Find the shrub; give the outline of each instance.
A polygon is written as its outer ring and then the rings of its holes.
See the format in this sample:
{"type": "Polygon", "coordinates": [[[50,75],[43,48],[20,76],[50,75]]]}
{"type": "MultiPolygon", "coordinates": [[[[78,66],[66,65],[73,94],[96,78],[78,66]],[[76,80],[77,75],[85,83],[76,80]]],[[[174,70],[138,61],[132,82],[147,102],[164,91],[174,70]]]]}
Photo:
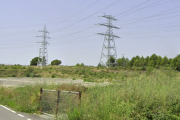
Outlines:
{"type": "Polygon", "coordinates": [[[147,69],[145,68],[147,67],[143,66],[142,65],[141,70],[145,71],[147,69]]]}
{"type": "Polygon", "coordinates": [[[51,78],[55,78],[55,74],[53,74],[52,73],[51,78]]]}
{"type": "Polygon", "coordinates": [[[16,74],[12,74],[11,77],[16,77],[17,75],[16,74]]]}

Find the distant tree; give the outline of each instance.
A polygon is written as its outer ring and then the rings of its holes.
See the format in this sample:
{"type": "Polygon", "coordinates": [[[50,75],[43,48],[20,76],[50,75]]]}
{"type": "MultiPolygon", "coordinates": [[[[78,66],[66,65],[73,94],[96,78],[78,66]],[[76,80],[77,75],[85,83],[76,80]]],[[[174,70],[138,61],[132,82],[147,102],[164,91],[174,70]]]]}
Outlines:
{"type": "Polygon", "coordinates": [[[79,64],[78,62],[76,65],[77,66],[85,66],[84,63],[79,64]]]}
{"type": "Polygon", "coordinates": [[[121,58],[118,58],[116,62],[117,64],[117,66],[122,66],[123,65],[122,60],[121,58]]]}
{"type": "Polygon", "coordinates": [[[106,63],[107,66],[115,66],[115,63],[116,59],[115,58],[111,56],[106,63]]]}
{"type": "Polygon", "coordinates": [[[134,57],[129,61],[128,66],[131,67],[133,66],[134,62],[136,59],[136,57],[134,57]]]}
{"type": "Polygon", "coordinates": [[[140,59],[139,63],[139,67],[145,66],[145,58],[142,56],[140,59]]]}
{"type": "Polygon", "coordinates": [[[57,60],[53,60],[51,63],[51,65],[60,65],[62,62],[61,61],[56,59],[57,60]]]}
{"type": "Polygon", "coordinates": [[[126,65],[126,60],[123,56],[122,58],[122,66],[125,67],[126,65]]]}
{"type": "Polygon", "coordinates": [[[127,66],[127,65],[129,61],[129,59],[127,58],[123,58],[125,57],[117,59],[116,64],[117,62],[117,66],[123,67],[127,66]]]}
{"type": "Polygon", "coordinates": [[[172,67],[175,68],[175,69],[180,71],[180,54],[176,56],[172,61],[172,67]]]}
{"type": "Polygon", "coordinates": [[[168,64],[169,60],[166,56],[162,59],[162,66],[166,67],[169,66],[169,62],[168,64]]]}
{"type": "Polygon", "coordinates": [[[83,66],[81,67],[85,66],[84,63],[81,63],[80,66],[83,66]]]}
{"type": "Polygon", "coordinates": [[[150,61],[148,63],[150,66],[155,67],[156,63],[157,65],[158,57],[160,57],[155,54],[154,54],[152,55],[151,55],[149,59],[150,61]],[[153,61],[153,62],[152,63],[152,61],[153,61]],[[149,64],[150,63],[152,64],[149,64]]]}
{"type": "Polygon", "coordinates": [[[138,67],[139,65],[140,56],[139,58],[138,54],[135,58],[134,56],[129,63],[130,68],[131,67],[134,66],[138,67]],[[135,61],[135,65],[134,63],[135,61]]]}
{"type": "Polygon", "coordinates": [[[139,60],[141,58],[137,55],[135,58],[139,60]]]}
{"type": "Polygon", "coordinates": [[[158,56],[155,67],[158,68],[162,65],[162,60],[164,59],[160,56],[158,56]]]}
{"type": "Polygon", "coordinates": [[[30,62],[30,65],[33,66],[37,66],[38,61],[39,57],[37,57],[33,58],[30,62]]]}
{"type": "Polygon", "coordinates": [[[80,66],[79,62],[78,64],[77,62],[76,66],[80,66]]]}
{"type": "Polygon", "coordinates": [[[117,66],[122,67],[124,66],[122,58],[118,58],[120,59],[117,59],[116,64],[117,62],[117,66]]]}
{"type": "Polygon", "coordinates": [[[127,66],[129,62],[129,59],[127,57],[125,60],[125,66],[127,66]]]}
{"type": "Polygon", "coordinates": [[[140,59],[136,59],[133,64],[133,66],[138,67],[140,67],[140,59]]]}
{"type": "Polygon", "coordinates": [[[102,67],[104,66],[100,63],[98,63],[98,67],[102,67]]]}
{"type": "Polygon", "coordinates": [[[144,60],[144,66],[148,66],[149,58],[149,56],[147,56],[144,60]]]}
{"type": "Polygon", "coordinates": [[[153,60],[149,60],[147,66],[155,67],[154,66],[154,61],[153,60]]]}
{"type": "Polygon", "coordinates": [[[173,59],[171,57],[168,61],[168,66],[170,66],[170,67],[174,65],[172,65],[173,63],[173,59]]]}

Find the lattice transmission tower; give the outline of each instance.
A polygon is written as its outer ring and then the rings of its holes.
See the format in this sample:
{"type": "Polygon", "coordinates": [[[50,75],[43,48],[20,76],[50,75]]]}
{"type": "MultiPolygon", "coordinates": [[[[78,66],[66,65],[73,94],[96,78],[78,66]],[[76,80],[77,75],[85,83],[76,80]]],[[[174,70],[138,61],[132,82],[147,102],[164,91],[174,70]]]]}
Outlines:
{"type": "Polygon", "coordinates": [[[47,46],[49,43],[48,44],[47,39],[51,38],[46,35],[49,33],[46,29],[46,26],[44,26],[44,29],[39,31],[39,32],[43,32],[43,35],[39,36],[36,37],[42,37],[42,41],[37,43],[41,43],[41,47],[39,49],[39,57],[38,61],[37,66],[41,66],[41,68],[48,65],[48,55],[47,46]]]}
{"type": "Polygon", "coordinates": [[[104,24],[99,24],[99,25],[108,27],[107,28],[106,33],[97,33],[97,34],[106,36],[104,38],[104,39],[101,55],[99,64],[102,66],[108,67],[111,66],[116,66],[117,53],[116,52],[115,42],[114,38],[120,38],[120,37],[113,34],[113,28],[118,29],[120,28],[117,27],[112,25],[112,21],[116,21],[116,20],[113,16],[109,15],[105,15],[104,13],[104,16],[100,16],[105,18],[107,19],[107,23],[106,24],[102,23],[104,24]],[[115,60],[113,64],[110,59],[111,59],[112,56],[115,60]]]}

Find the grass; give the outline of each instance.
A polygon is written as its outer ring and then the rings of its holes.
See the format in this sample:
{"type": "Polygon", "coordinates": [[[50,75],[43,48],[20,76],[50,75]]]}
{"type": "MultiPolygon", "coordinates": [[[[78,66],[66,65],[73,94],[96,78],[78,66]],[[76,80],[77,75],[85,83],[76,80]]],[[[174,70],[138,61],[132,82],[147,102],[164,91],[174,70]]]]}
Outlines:
{"type": "Polygon", "coordinates": [[[23,112],[32,113],[40,113],[39,98],[40,100],[40,88],[47,89],[72,91],[83,91],[87,89],[82,86],[68,85],[57,85],[53,84],[49,85],[45,84],[38,84],[34,85],[28,85],[21,87],[22,86],[13,88],[0,87],[0,104],[6,105],[10,107],[15,109],[16,110],[23,112]]]}
{"type": "Polygon", "coordinates": [[[134,119],[132,120],[146,119],[148,120],[157,119],[161,120],[166,119],[171,119],[176,120],[180,119],[180,92],[179,94],[180,89],[179,87],[180,83],[180,79],[177,77],[178,73],[174,71],[174,72],[167,74],[167,71],[154,70],[150,77],[146,75],[142,75],[135,79],[133,78],[127,81],[123,81],[120,83],[107,86],[98,86],[90,88],[87,91],[83,92],[82,100],[80,107],[69,112],[68,116],[70,120],[94,120],[92,119],[101,120],[127,120],[134,119]]]}
{"type": "Polygon", "coordinates": [[[138,77],[141,73],[145,73],[147,71],[142,70],[139,68],[119,68],[121,67],[111,68],[96,67],[88,66],[51,66],[45,67],[42,69],[35,66],[29,66],[11,65],[0,65],[0,77],[34,77],[53,78],[60,78],[81,79],[88,82],[99,82],[103,80],[104,81],[109,82],[113,82],[119,80],[126,80],[132,77],[138,77]]]}
{"type": "MultiPolygon", "coordinates": [[[[56,78],[63,75],[67,77],[71,77],[75,79],[83,77],[86,81],[105,81],[109,78],[112,84],[107,86],[97,86],[86,88],[81,86],[67,85],[46,85],[48,84],[30,86],[30,85],[22,87],[12,88],[8,88],[0,87],[0,103],[8,106],[20,111],[32,113],[36,112],[37,114],[39,111],[39,91],[42,86],[45,89],[54,89],[72,91],[82,91],[82,96],[81,103],[78,108],[73,108],[68,111],[68,116],[70,120],[133,120],[137,120],[141,119],[150,120],[156,119],[165,120],[179,120],[180,118],[180,73],[169,68],[155,69],[150,67],[146,68],[146,71],[138,70],[121,70],[118,68],[109,69],[105,68],[83,67],[50,67],[42,70],[38,69],[28,70],[28,68],[22,69],[26,72],[43,75],[51,70],[50,78],[53,73],[56,78]]],[[[11,69],[7,67],[6,70],[11,69]]]]}

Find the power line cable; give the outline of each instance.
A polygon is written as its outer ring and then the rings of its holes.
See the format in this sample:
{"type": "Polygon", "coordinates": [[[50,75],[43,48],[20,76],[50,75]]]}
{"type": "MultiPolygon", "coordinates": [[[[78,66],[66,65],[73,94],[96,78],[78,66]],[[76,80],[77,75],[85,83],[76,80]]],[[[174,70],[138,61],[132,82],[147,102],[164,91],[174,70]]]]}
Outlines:
{"type": "MultiPolygon", "coordinates": [[[[101,0],[97,0],[97,1],[88,6],[82,10],[68,18],[60,22],[63,22],[70,19],[71,18],[77,15],[82,12],[83,12],[87,9],[95,4],[101,0]]],[[[57,23],[56,25],[55,25],[51,27],[49,28],[51,28],[58,25],[57,23]]]]}
{"type": "Polygon", "coordinates": [[[130,25],[136,23],[143,21],[143,20],[155,17],[160,16],[162,14],[168,12],[166,11],[171,11],[172,10],[180,7],[180,6],[179,6],[172,8],[159,13],[154,15],[152,15],[148,17],[142,18],[134,22],[132,22],[123,26],[122,27],[130,25]]]}
{"type": "Polygon", "coordinates": [[[78,23],[85,20],[94,15],[104,10],[105,9],[106,9],[113,6],[114,5],[118,3],[124,1],[122,0],[118,0],[116,1],[102,9],[84,18],[78,21],[67,26],[57,30],[58,31],[50,32],[53,33],[58,32],[60,30],[65,29],[78,23]]]}

